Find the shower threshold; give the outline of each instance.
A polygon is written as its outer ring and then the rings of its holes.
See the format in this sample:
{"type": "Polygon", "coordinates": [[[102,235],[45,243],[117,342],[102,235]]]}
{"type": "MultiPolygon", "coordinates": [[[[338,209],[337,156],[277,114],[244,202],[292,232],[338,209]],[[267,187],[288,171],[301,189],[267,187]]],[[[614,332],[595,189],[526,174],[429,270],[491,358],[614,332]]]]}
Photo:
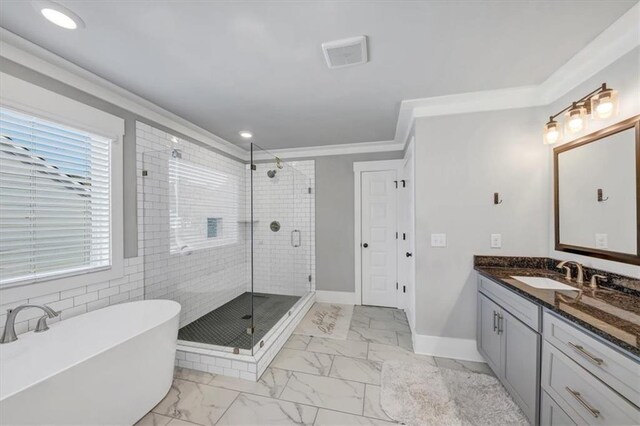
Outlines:
{"type": "MultiPolygon", "coordinates": [[[[272,325],[268,325],[265,321],[263,326],[256,328],[253,339],[243,331],[254,344],[252,348],[235,350],[231,347],[206,343],[188,341],[180,337],[177,343],[176,364],[179,367],[203,371],[214,374],[257,381],[296,328],[315,301],[315,292],[311,291],[302,297],[295,297],[297,301],[289,310],[281,314],[269,313],[277,321],[272,325]],[[256,337],[259,329],[261,333],[267,332],[261,338],[256,337]]],[[[255,303],[261,297],[256,297],[254,301],[254,312],[257,324],[260,320],[257,305],[264,309],[268,309],[268,302],[255,303]]],[[[237,319],[244,316],[245,312],[241,310],[235,314],[237,319]]],[[[276,306],[287,306],[282,303],[275,303],[276,306]]],[[[184,337],[185,331],[180,330],[184,337]]],[[[266,294],[271,297],[275,295],[266,294]]]]}
{"type": "Polygon", "coordinates": [[[263,338],[269,331],[302,297],[276,294],[246,292],[181,328],[178,333],[178,339],[180,340],[249,350],[263,338]],[[253,325],[253,334],[249,333],[253,325]],[[253,315],[252,312],[252,299],[253,301],[253,315]]]}

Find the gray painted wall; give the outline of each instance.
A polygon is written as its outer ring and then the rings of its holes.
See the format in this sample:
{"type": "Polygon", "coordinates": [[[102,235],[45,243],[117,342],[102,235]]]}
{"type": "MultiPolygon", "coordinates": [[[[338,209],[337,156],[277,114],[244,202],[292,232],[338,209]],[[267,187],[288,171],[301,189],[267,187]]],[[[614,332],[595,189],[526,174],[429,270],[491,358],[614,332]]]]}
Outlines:
{"type": "Polygon", "coordinates": [[[354,251],[354,180],[353,163],[360,161],[371,161],[397,159],[402,158],[402,151],[392,152],[316,157],[316,234],[316,271],[317,275],[316,290],[355,292],[354,251]]]}
{"type": "Polygon", "coordinates": [[[473,254],[545,256],[547,252],[547,213],[549,206],[547,191],[549,175],[549,148],[541,143],[541,130],[545,117],[540,110],[533,108],[453,115],[418,119],[416,126],[416,334],[467,339],[475,339],[476,313],[476,276],[473,270],[473,254]],[[430,233],[447,233],[447,248],[433,248],[430,244],[430,233]],[[492,233],[502,233],[502,249],[490,249],[490,237],[492,233]],[[493,204],[493,192],[499,192],[504,202],[497,206],[493,204]]]}
{"type": "Polygon", "coordinates": [[[124,214],[124,257],[129,258],[138,256],[137,209],[136,148],[135,121],[140,121],[185,140],[198,144],[227,157],[237,159],[236,157],[209,146],[155,122],[147,119],[113,104],[42,74],[0,56],[0,71],[36,85],[124,119],[125,123],[125,132],[123,144],[124,194],[123,210],[124,214]]]}

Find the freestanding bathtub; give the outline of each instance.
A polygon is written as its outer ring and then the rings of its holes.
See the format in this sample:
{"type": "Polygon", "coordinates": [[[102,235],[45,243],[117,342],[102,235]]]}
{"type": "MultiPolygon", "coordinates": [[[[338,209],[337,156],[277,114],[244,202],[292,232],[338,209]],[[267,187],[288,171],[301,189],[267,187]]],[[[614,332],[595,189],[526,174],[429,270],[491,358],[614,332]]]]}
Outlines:
{"type": "Polygon", "coordinates": [[[148,300],[114,305],[53,324],[48,331],[41,333],[30,332],[19,336],[17,341],[0,345],[0,425],[32,424],[38,425],[132,425],[154,407],[168,392],[172,382],[180,308],[177,302],[161,300],[148,300]]]}

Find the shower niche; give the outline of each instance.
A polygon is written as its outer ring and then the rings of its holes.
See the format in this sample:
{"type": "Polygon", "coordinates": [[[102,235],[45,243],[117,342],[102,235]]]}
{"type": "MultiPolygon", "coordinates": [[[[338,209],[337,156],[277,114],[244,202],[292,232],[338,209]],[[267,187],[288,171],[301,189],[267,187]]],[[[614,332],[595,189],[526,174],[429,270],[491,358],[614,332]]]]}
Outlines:
{"type": "MultiPolygon", "coordinates": [[[[142,155],[143,235],[145,279],[145,299],[173,299],[182,305],[178,340],[180,351],[214,355],[227,354],[259,356],[271,340],[277,340],[279,331],[292,315],[306,305],[313,296],[315,268],[314,179],[314,161],[286,162],[255,145],[251,145],[251,158],[247,164],[181,140],[180,149],[173,147],[145,151],[142,155]]],[[[185,359],[177,362],[189,368],[207,369],[206,363],[189,362],[185,359]]]]}

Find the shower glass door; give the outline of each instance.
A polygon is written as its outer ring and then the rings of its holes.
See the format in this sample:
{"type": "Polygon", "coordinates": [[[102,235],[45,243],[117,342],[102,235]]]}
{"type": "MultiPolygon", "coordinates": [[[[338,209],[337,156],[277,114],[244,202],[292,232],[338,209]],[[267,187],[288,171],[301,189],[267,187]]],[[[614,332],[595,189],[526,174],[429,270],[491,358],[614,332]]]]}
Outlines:
{"type": "Polygon", "coordinates": [[[252,293],[253,343],[254,353],[259,349],[262,342],[280,321],[284,319],[310,288],[310,206],[309,179],[292,164],[281,160],[253,143],[251,153],[252,174],[251,178],[252,230],[251,243],[252,293]]]}

